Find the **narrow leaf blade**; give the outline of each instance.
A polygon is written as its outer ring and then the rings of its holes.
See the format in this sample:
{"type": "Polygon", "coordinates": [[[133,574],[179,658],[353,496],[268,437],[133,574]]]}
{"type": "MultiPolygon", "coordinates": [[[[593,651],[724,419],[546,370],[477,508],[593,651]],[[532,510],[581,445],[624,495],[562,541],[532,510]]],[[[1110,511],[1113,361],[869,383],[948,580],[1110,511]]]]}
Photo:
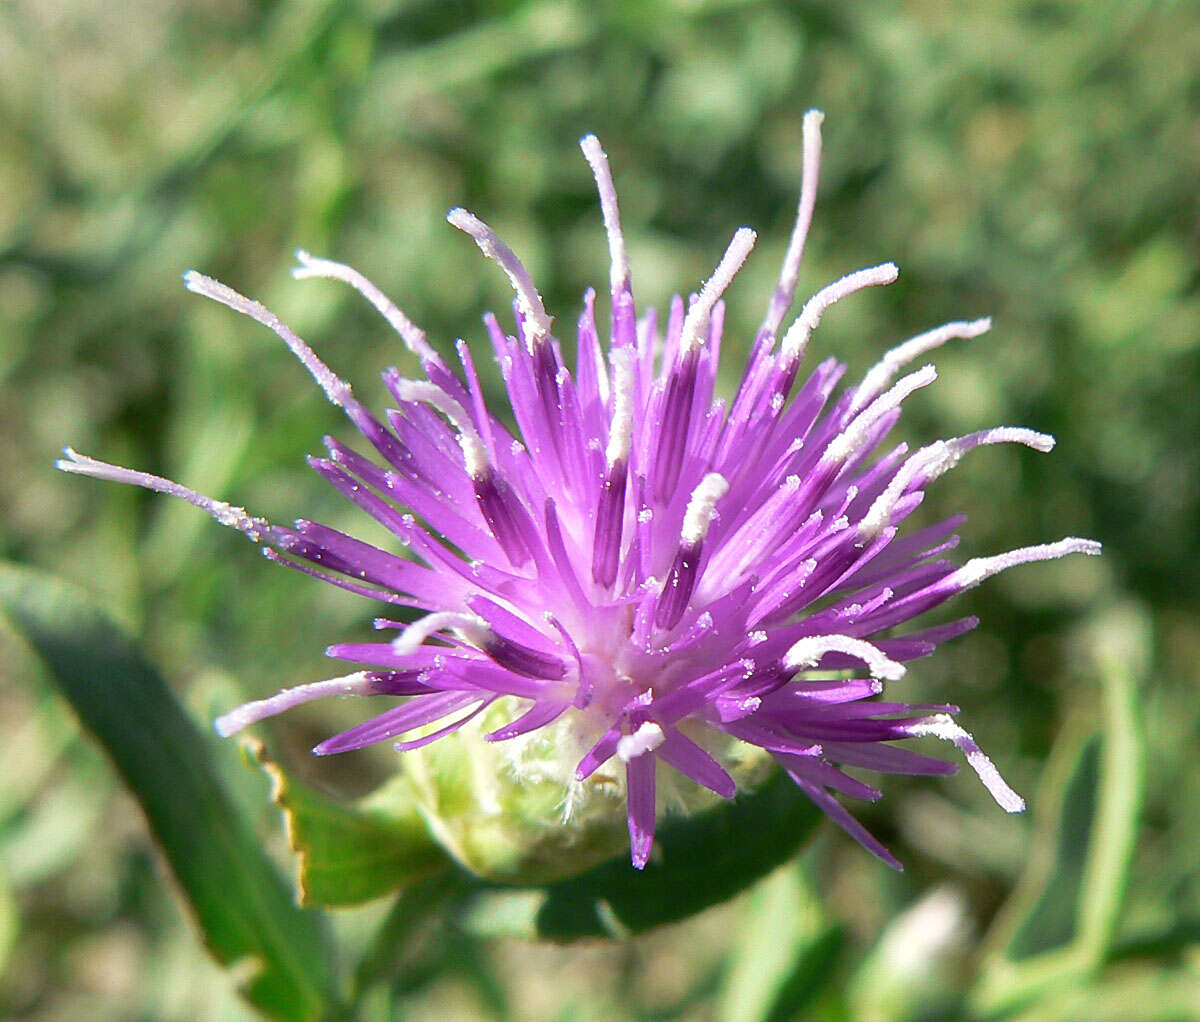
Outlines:
{"type": "Polygon", "coordinates": [[[270,1016],[287,1019],[324,1018],[334,1006],[333,982],[320,918],[299,908],[250,826],[224,788],[206,740],[130,638],[81,591],[58,580],[16,566],[0,564],[0,608],[43,661],[52,680],[103,747],[141,805],[151,829],[192,908],[210,951],[223,965],[251,961],[253,969],[244,991],[249,1000],[270,1016]]]}

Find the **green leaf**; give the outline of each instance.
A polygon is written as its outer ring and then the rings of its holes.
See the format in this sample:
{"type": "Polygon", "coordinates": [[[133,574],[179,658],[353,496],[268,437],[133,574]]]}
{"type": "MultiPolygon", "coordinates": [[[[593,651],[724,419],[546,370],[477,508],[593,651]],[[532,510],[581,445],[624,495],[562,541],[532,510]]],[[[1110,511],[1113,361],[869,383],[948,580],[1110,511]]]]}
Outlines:
{"type": "Polygon", "coordinates": [[[753,891],[726,965],[716,1003],[716,1016],[728,1022],[771,1022],[776,1019],[795,1018],[833,977],[835,960],[845,942],[842,930],[828,922],[798,862],[777,870],[753,891]]]}
{"type": "Polygon", "coordinates": [[[469,939],[467,935],[444,925],[451,903],[463,896],[465,876],[457,871],[447,871],[413,883],[402,889],[355,968],[353,1003],[361,1005],[366,994],[375,987],[385,985],[402,994],[417,990],[447,967],[454,942],[469,939]]]}
{"type": "Polygon", "coordinates": [[[15,566],[0,565],[0,607],[43,661],[52,680],[105,749],[144,810],[151,829],[192,908],[213,956],[223,964],[251,963],[243,992],[251,1002],[271,1017],[296,1020],[324,1018],[337,1009],[321,918],[300,908],[222,783],[206,740],[129,637],[81,591],[55,579],[15,566]]]}
{"type": "Polygon", "coordinates": [[[822,815],[785,774],[777,773],[757,792],[720,805],[694,817],[663,821],[656,836],[654,857],[643,871],[634,870],[626,853],[570,880],[529,888],[490,888],[480,896],[465,921],[476,932],[563,941],[602,936],[624,937],[685,918],[732,897],[790,858],[818,823],[822,815]]]}
{"type": "Polygon", "coordinates": [[[272,780],[272,801],[283,811],[289,844],[297,859],[297,883],[301,905],[348,906],[366,902],[448,869],[451,861],[434,839],[412,800],[405,795],[402,776],[359,803],[342,803],[293,778],[270,758],[263,742],[248,737],[243,744],[272,780]]]}
{"type": "Polygon", "coordinates": [[[1085,641],[1103,683],[1103,719],[1099,728],[1078,716],[1055,746],[1042,799],[1049,809],[1040,823],[1029,872],[998,919],[990,942],[995,950],[972,998],[980,1013],[1009,1012],[1045,997],[1055,997],[1100,971],[1111,951],[1136,845],[1143,790],[1144,742],[1137,712],[1138,684],[1149,668],[1151,642],[1148,618],[1132,603],[1099,615],[1085,641]]]}
{"type": "Polygon", "coordinates": [[[800,948],[790,973],[777,990],[770,1012],[764,1016],[766,1022],[785,1022],[804,1017],[815,999],[824,993],[838,979],[837,966],[847,944],[846,931],[839,925],[833,924],[816,939],[800,948]]]}
{"type": "Polygon", "coordinates": [[[1011,961],[1020,961],[1068,944],[1078,937],[1077,912],[1097,804],[1100,761],[1100,738],[1091,734],[1081,741],[1077,737],[1071,742],[1067,774],[1053,782],[1053,804],[1057,806],[1057,821],[1048,840],[1048,868],[1044,868],[1044,880],[1028,902],[1007,943],[1005,954],[1011,961]]]}
{"type": "Polygon", "coordinates": [[[958,887],[947,884],[927,889],[899,911],[894,911],[868,953],[841,988],[852,1019],[917,1019],[962,1017],[961,997],[955,980],[968,968],[972,945],[972,924],[968,899],[958,887]]]}
{"type": "Polygon", "coordinates": [[[10,954],[15,946],[21,926],[20,911],[7,872],[2,864],[0,864],[0,974],[6,969],[10,954]]]}

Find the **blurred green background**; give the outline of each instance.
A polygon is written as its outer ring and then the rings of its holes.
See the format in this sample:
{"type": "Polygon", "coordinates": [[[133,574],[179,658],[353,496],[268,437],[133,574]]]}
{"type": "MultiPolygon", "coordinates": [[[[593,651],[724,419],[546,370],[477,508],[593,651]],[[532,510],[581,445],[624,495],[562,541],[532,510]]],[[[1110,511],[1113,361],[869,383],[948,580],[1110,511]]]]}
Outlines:
{"type": "MultiPolygon", "coordinates": [[[[847,359],[852,380],[898,340],[950,319],[995,316],[994,333],[939,354],[940,382],[908,403],[903,438],[918,442],[1004,423],[1054,432],[1060,444],[1050,456],[990,448],[936,486],[921,515],[967,511],[963,552],[979,555],[1076,534],[1102,539],[1106,556],[1018,569],[958,601],[984,624],[909,673],[907,696],[962,704],[963,720],[1033,807],[1025,817],[1005,817],[968,772],[948,781],[887,780],[884,801],[859,814],[908,867],[894,876],[830,827],[801,861],[730,904],[633,942],[557,948],[499,939],[433,962],[397,1007],[415,1014],[552,1019],[959,1017],[967,1012],[1037,1018],[1200,1018],[1200,730],[1197,544],[1200,510],[1200,13],[1193,3],[1000,0],[987,4],[886,0],[471,3],[447,0],[329,2],[10,0],[0,9],[0,429],[0,554],[84,585],[136,634],[199,720],[280,686],[327,676],[323,645],[367,631],[372,606],[268,565],[245,542],[184,505],[52,471],[62,445],[167,475],[285,522],[298,515],[355,528],[357,519],[302,462],[325,432],[353,432],[273,336],[182,289],[179,273],[198,268],[269,304],[370,400],[382,405],[381,367],[416,367],[379,318],[338,284],[290,280],[291,250],[300,247],[354,264],[396,299],[444,352],[458,335],[482,343],[481,311],[507,312],[506,281],[442,217],[459,204],[489,220],[526,261],[567,337],[587,285],[605,291],[608,252],[579,136],[598,133],[613,163],[640,302],[661,306],[708,275],[736,226],[756,227],[760,246],[729,295],[724,356],[732,373],[761,317],[795,213],[803,111],[825,110],[825,161],[801,293],[862,266],[895,259],[900,282],[856,297],[827,316],[810,350],[847,359]],[[995,993],[1021,987],[1007,971],[1054,947],[1085,948],[1016,1001],[995,993]],[[1137,831],[1131,855],[1112,834],[1137,831]]],[[[131,800],[17,637],[0,630],[0,1014],[36,1018],[242,1018],[232,980],[207,959],[131,800]]],[[[331,727],[319,713],[294,718],[277,735],[311,777],[303,750],[331,727]]],[[[360,792],[379,758],[333,763],[318,780],[336,792],[360,792]]],[[[349,938],[374,920],[368,908],[339,919],[349,938]]],[[[283,850],[274,812],[262,810],[264,840],[283,850]]],[[[265,797],[245,770],[248,799],[265,797]]]]}

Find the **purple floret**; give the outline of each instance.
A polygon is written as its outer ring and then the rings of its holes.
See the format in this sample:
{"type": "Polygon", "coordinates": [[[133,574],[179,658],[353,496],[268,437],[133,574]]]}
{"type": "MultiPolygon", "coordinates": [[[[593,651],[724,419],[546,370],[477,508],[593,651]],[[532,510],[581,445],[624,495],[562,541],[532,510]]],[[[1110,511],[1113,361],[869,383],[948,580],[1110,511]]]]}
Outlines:
{"type": "Polygon", "coordinates": [[[66,452],[61,469],[178,495],[264,545],[270,558],[358,594],[424,612],[413,624],[379,618],[376,627],[398,631],[392,640],[332,646],[328,653],[363,669],[244,705],[216,721],[223,736],[309,700],[334,695],[405,697],[403,702],[316,747],[324,755],[391,740],[401,751],[436,741],[504,699],[512,719],[484,735],[487,741],[510,741],[575,714],[590,742],[579,749],[575,777],[581,783],[614,758],[623,769],[633,865],[641,869],[651,853],[656,823],[656,774],[661,762],[726,799],[738,788],[720,754],[730,738],[764,749],[826,814],[887,864],[899,865],[832,795],[877,799],[880,792],[843,771],[847,767],[899,774],[947,774],[953,765],[890,743],[932,735],[957,745],[1000,805],[1011,813],[1025,806],[954,718],[957,707],[882,701],[885,684],[902,679],[906,664],[977,624],[973,617],[897,635],[894,631],[1007,566],[1100,550],[1092,541],[1071,538],[958,565],[941,557],[956,546],[959,517],[900,534],[928,485],[976,446],[1010,441],[1047,452],[1054,440],[1026,429],[1000,428],[909,450],[883,447],[906,397],[936,379],[932,365],[899,375],[913,360],[949,340],[982,334],[989,321],[951,323],[898,345],[855,386],[833,395],[846,368],[830,358],[801,381],[798,368],[811,334],[829,306],[863,288],[891,283],[898,273],[893,263],[858,271],[818,292],[784,333],[816,194],[822,116],[814,110],[804,120],[804,170],[797,222],[778,282],[731,403],[714,397],[726,289],[749,254],[756,235],[739,229],[712,276],[689,302],[674,298],[663,331],[653,310],[637,314],[608,160],[592,135],[581,143],[597,181],[612,260],[610,345],[602,353],[590,291],[580,318],[574,372],[569,370],[551,320],[524,266],[483,221],[461,209],[447,217],[508,275],[516,294],[514,334],[485,317],[517,433],[488,407],[466,344],[456,346],[461,372],[445,362],[397,307],[353,269],[300,252],[296,277],[335,277],[355,287],[391,323],[424,369],[424,380],[383,374],[397,407],[377,419],[305,343],[262,306],[197,273],[185,275],[188,288],[259,321],[280,336],[376,451],[370,459],[327,437],[328,456],[310,463],[337,490],[397,537],[392,551],[310,521],[282,528],[169,481],[66,452]]]}

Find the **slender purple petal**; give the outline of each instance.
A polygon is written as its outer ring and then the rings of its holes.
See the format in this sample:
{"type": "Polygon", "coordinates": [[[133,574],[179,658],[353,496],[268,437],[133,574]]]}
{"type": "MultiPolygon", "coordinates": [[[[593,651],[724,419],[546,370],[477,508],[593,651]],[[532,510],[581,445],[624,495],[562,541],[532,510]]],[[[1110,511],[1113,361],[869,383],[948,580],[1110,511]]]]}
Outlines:
{"type": "Polygon", "coordinates": [[[435,694],[415,697],[404,704],[322,742],[312,750],[318,755],[326,755],[359,748],[382,741],[438,720],[482,698],[478,692],[443,692],[435,694]]]}
{"type": "Polygon", "coordinates": [[[626,765],[629,834],[630,832],[632,864],[639,870],[644,868],[649,858],[653,843],[656,823],[655,784],[655,756],[643,755],[632,758],[626,765]]]}

